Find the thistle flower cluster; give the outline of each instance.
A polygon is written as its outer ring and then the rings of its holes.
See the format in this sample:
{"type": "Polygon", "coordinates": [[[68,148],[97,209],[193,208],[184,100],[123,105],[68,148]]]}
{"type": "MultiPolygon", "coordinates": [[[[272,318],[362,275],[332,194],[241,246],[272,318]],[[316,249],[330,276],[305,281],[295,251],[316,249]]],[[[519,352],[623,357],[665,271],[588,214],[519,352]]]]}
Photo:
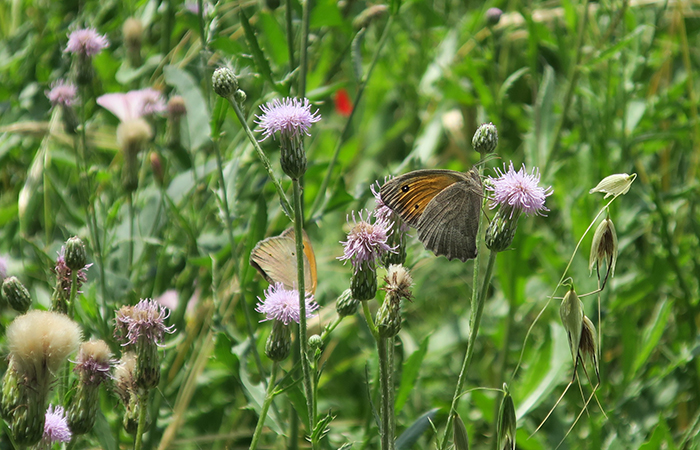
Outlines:
{"type": "MultiPolygon", "coordinates": [[[[352,216],[352,225],[346,241],[342,241],[344,252],[343,256],[337,258],[342,261],[351,261],[353,268],[351,283],[352,297],[360,301],[369,300],[375,297],[377,289],[376,263],[387,253],[396,251],[397,247],[389,244],[388,237],[391,232],[387,221],[375,218],[374,222],[370,223],[373,213],[366,212],[367,218],[362,217],[364,212],[360,211],[356,217],[353,211],[352,216]]],[[[350,226],[350,217],[347,222],[350,226]]]]}
{"type": "MultiPolygon", "coordinates": [[[[382,222],[387,224],[387,236],[388,234],[387,244],[395,250],[393,251],[388,251],[384,253],[382,260],[384,267],[388,267],[392,264],[404,264],[406,259],[406,240],[409,227],[401,218],[401,217],[385,204],[380,195],[381,186],[378,180],[374,184],[370,185],[370,189],[375,199],[375,206],[373,214],[378,222],[382,222]]],[[[391,177],[385,177],[384,182],[385,184],[391,177]]]]}
{"type": "Polygon", "coordinates": [[[502,171],[497,168],[498,178],[489,177],[486,187],[492,194],[492,200],[491,209],[498,208],[496,215],[487,228],[485,240],[487,247],[493,251],[503,251],[509,247],[515,235],[517,224],[521,214],[530,215],[543,215],[542,211],[549,211],[545,206],[545,198],[553,193],[552,187],[543,188],[539,186],[540,176],[538,169],[534,168],[529,174],[523,164],[520,170],[516,172],[511,161],[508,168],[502,171]]]}
{"type": "Polygon", "coordinates": [[[70,238],[63,247],[59,250],[55,266],[53,270],[56,277],[56,284],[51,298],[52,302],[51,309],[65,314],[68,313],[71,292],[73,285],[73,272],[76,272],[75,280],[77,293],[82,293],[81,289],[84,283],[88,281],[87,272],[93,263],[87,264],[87,257],[84,245],[79,238],[70,238]]]}
{"type": "MultiPolygon", "coordinates": [[[[274,361],[281,361],[287,358],[291,350],[291,330],[289,326],[292,322],[299,323],[301,318],[299,299],[299,291],[285,289],[282,283],[277,282],[269,286],[264,294],[265,300],[258,298],[259,302],[255,310],[266,317],[259,322],[273,320],[273,328],[266,343],[266,355],[274,361]]],[[[319,305],[314,300],[314,295],[307,291],[305,294],[306,318],[311,318],[315,316],[315,311],[319,309],[319,305]]]]}
{"type": "Polygon", "coordinates": [[[45,414],[45,422],[43,435],[38,447],[40,449],[50,450],[54,443],[69,443],[73,434],[69,426],[64,408],[59,406],[50,405],[45,414]]]}
{"type": "Polygon", "coordinates": [[[110,369],[115,362],[108,345],[103,340],[91,340],[82,344],[75,362],[74,372],[79,376],[74,383],[68,409],[68,420],[70,428],[75,434],[85,434],[93,428],[99,407],[99,387],[101,383],[111,378],[110,369]]]}
{"type": "Polygon", "coordinates": [[[76,73],[75,79],[78,85],[84,86],[89,84],[92,80],[93,76],[92,59],[93,57],[109,46],[109,42],[105,36],[98,33],[95,28],[84,28],[72,31],[68,36],[68,41],[64,52],[72,54],[76,56],[74,69],[76,73]]]}

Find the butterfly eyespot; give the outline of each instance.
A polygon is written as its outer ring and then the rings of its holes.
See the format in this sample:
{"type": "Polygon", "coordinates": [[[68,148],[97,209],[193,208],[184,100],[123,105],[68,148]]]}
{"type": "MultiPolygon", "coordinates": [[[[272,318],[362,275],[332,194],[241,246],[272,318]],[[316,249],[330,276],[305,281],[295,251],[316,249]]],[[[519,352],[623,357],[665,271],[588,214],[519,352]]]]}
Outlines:
{"type": "Polygon", "coordinates": [[[419,208],[419,204],[416,204],[414,207],[414,209],[418,209],[419,208]]]}
{"type": "Polygon", "coordinates": [[[401,192],[408,192],[410,188],[409,185],[406,185],[402,186],[401,190],[403,191],[401,192]]]}

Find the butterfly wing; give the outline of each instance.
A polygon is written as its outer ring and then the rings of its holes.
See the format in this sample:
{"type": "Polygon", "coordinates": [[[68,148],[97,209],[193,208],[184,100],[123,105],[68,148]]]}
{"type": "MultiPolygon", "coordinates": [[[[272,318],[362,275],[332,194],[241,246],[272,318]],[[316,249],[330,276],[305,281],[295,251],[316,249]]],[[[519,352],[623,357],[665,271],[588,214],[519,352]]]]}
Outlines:
{"type": "Polygon", "coordinates": [[[384,184],[380,191],[380,198],[388,207],[400,215],[405,222],[414,227],[418,226],[419,220],[431,200],[448,187],[466,179],[467,175],[461,172],[437,169],[427,169],[414,171],[395,178],[384,184]]]}
{"type": "MultiPolygon", "coordinates": [[[[294,230],[290,228],[279,236],[271,237],[259,242],[251,253],[250,262],[269,283],[281,282],[286,289],[297,289],[297,270],[296,247],[294,230]]],[[[309,238],[304,231],[304,262],[305,290],[315,293],[317,282],[317,272],[315,256],[309,238]]]]}
{"type": "Polygon", "coordinates": [[[433,200],[428,204],[420,218],[417,225],[419,240],[437,255],[444,255],[450,260],[456,258],[464,261],[475,258],[477,254],[476,239],[483,195],[483,190],[480,178],[477,171],[472,169],[463,180],[449,186],[435,196],[433,200]]]}

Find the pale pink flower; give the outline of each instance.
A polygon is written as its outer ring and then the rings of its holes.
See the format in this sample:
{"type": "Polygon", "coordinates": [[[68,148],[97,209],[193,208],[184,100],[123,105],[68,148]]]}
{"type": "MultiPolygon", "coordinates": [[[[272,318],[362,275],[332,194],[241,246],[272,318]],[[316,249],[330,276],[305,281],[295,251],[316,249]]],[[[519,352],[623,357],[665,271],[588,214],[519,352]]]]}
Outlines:
{"type": "Polygon", "coordinates": [[[98,33],[95,28],[89,27],[91,28],[79,29],[74,31],[69,34],[69,39],[64,52],[78,54],[90,57],[94,56],[104,49],[109,46],[109,42],[105,36],[98,33]]]}
{"type": "Polygon", "coordinates": [[[166,109],[166,104],[159,91],[150,88],[130,91],[126,93],[112,93],[103,95],[97,98],[97,103],[112,113],[123,122],[135,120],[147,115],[164,112],[166,109]]]}

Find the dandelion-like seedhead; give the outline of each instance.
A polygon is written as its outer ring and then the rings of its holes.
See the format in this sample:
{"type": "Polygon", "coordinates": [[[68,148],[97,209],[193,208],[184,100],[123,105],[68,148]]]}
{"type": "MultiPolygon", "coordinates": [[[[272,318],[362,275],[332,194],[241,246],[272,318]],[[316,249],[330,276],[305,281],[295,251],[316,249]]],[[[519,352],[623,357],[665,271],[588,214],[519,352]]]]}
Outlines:
{"type": "Polygon", "coordinates": [[[51,84],[51,90],[44,91],[52,106],[72,106],[75,102],[77,94],[77,87],[73,84],[64,80],[59,80],[51,84]]]}
{"type": "Polygon", "coordinates": [[[98,33],[95,28],[88,28],[75,30],[68,35],[68,42],[64,51],[68,53],[72,53],[89,57],[93,57],[109,46],[109,42],[105,36],[98,33]]]}
{"type": "Polygon", "coordinates": [[[124,306],[116,312],[115,338],[124,341],[123,346],[135,344],[141,339],[152,342],[159,347],[162,342],[165,333],[173,334],[175,331],[174,325],[166,326],[165,321],[170,315],[168,308],[159,305],[157,301],[152,299],[142,299],[139,303],[133,306],[124,306]]]}
{"type": "MultiPolygon", "coordinates": [[[[260,321],[276,320],[286,325],[292,322],[300,323],[299,293],[298,290],[289,290],[285,289],[282,283],[277,282],[273,285],[270,285],[264,294],[265,299],[263,300],[258,297],[259,302],[256,307],[256,311],[267,316],[260,321]]],[[[311,318],[315,316],[314,312],[320,307],[314,300],[314,296],[310,293],[306,291],[306,317],[311,318]]]]}
{"type": "Polygon", "coordinates": [[[263,114],[256,115],[258,127],[256,130],[263,133],[263,141],[272,135],[274,140],[275,133],[279,133],[281,138],[286,138],[295,140],[300,139],[305,135],[310,135],[309,130],[312,125],[322,119],[317,109],[313,114],[310,110],[311,106],[308,99],[290,98],[276,99],[260,107],[263,114]]]}
{"type": "Polygon", "coordinates": [[[490,183],[487,183],[486,188],[493,192],[491,210],[498,206],[504,206],[511,209],[511,218],[516,211],[523,212],[527,215],[543,215],[542,212],[548,210],[545,206],[545,200],[547,196],[551,195],[553,191],[551,187],[543,188],[538,186],[540,179],[539,169],[535,168],[529,173],[527,173],[524,163],[520,170],[516,172],[511,161],[507,170],[502,171],[496,167],[498,178],[489,177],[490,183]]]}
{"type": "Polygon", "coordinates": [[[403,265],[397,264],[392,264],[387,268],[387,273],[384,279],[386,285],[384,289],[387,291],[388,295],[392,295],[401,298],[412,300],[412,296],[411,289],[413,281],[409,271],[403,265]]]}
{"type": "Polygon", "coordinates": [[[50,405],[45,415],[44,432],[40,446],[44,448],[50,449],[53,443],[59,442],[66,443],[70,441],[72,436],[68,423],[65,411],[63,407],[50,405]]]}
{"type": "MultiPolygon", "coordinates": [[[[373,224],[369,223],[372,214],[367,211],[367,219],[363,219],[363,211],[358,212],[359,222],[353,211],[352,216],[352,227],[349,233],[346,241],[340,241],[344,248],[344,255],[337,258],[342,261],[351,261],[354,267],[361,267],[363,263],[375,263],[377,259],[388,252],[394,252],[396,249],[388,244],[388,236],[390,232],[389,225],[385,220],[376,219],[373,224]]],[[[348,218],[348,224],[350,224],[350,218],[348,218]]]]}

